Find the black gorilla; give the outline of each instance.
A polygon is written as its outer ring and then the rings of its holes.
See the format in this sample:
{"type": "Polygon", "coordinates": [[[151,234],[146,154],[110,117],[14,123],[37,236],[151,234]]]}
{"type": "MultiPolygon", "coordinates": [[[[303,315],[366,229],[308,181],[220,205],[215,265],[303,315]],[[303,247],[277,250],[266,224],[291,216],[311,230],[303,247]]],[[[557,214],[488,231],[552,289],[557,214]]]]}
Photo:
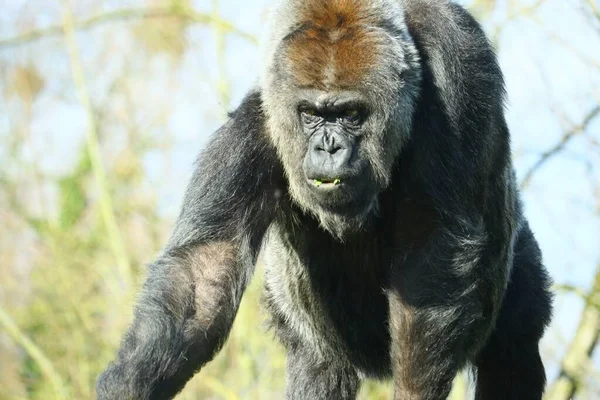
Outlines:
{"type": "Polygon", "coordinates": [[[522,212],[510,157],[509,135],[503,112],[504,82],[493,52],[479,25],[461,7],[444,0],[283,0],[275,10],[265,54],[266,61],[259,87],[250,92],[202,153],[173,234],[163,253],[151,266],[131,325],[116,359],[98,379],[98,399],[160,399],[174,396],[201,366],[213,358],[226,339],[262,245],[267,269],[264,301],[270,313],[273,329],[288,351],[288,399],[353,399],[363,378],[394,378],[395,399],[443,399],[448,395],[454,375],[469,363],[477,370],[477,399],[541,399],[546,379],[537,345],[551,316],[550,282],[542,265],[540,251],[522,212]]]}

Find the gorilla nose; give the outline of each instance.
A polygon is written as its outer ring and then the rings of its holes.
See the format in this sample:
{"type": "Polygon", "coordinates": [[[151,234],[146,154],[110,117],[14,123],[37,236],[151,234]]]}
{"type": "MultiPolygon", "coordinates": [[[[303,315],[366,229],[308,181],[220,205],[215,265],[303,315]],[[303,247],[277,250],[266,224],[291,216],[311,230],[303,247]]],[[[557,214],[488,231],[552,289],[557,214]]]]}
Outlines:
{"type": "Polygon", "coordinates": [[[352,143],[334,135],[324,135],[310,145],[305,166],[306,172],[309,179],[317,179],[325,181],[334,181],[344,177],[346,171],[352,154],[353,148],[352,143]]]}
{"type": "Polygon", "coordinates": [[[332,155],[336,154],[339,150],[343,150],[345,148],[340,144],[340,140],[336,140],[335,135],[323,135],[322,141],[315,143],[314,150],[317,151],[323,151],[328,153],[332,155]]]}
{"type": "Polygon", "coordinates": [[[338,139],[336,139],[335,135],[324,136],[323,139],[314,144],[312,153],[317,163],[336,170],[345,166],[349,160],[351,153],[351,144],[338,139]]]}

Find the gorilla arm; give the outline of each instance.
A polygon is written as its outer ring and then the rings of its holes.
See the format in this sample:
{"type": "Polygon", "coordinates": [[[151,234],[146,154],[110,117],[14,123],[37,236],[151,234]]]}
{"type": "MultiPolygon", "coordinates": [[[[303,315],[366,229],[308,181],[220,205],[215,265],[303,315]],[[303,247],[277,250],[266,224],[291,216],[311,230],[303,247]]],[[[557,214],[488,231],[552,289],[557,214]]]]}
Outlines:
{"type": "Polygon", "coordinates": [[[230,330],[245,288],[251,277],[263,235],[271,220],[276,192],[271,186],[275,168],[267,141],[263,139],[263,128],[259,93],[248,95],[231,120],[216,133],[202,154],[185,196],[181,213],[169,243],[158,259],[149,266],[148,275],[135,310],[134,321],[123,340],[117,357],[99,377],[97,391],[98,399],[144,399],[169,398],[175,395],[201,366],[212,359],[222,346],[230,330]]]}
{"type": "MultiPolygon", "coordinates": [[[[438,399],[447,397],[456,371],[472,358],[486,342],[493,327],[501,305],[512,263],[513,243],[522,217],[517,207],[517,193],[510,160],[509,137],[503,113],[504,88],[502,76],[492,49],[480,27],[466,11],[453,3],[422,0],[405,0],[407,24],[421,56],[423,71],[422,93],[415,115],[411,140],[400,168],[410,174],[411,190],[428,201],[420,202],[420,207],[427,207],[426,217],[412,222],[421,229],[429,225],[427,238],[419,245],[407,246],[414,249],[401,257],[391,283],[390,304],[393,364],[397,399],[438,399]]],[[[402,220],[411,221],[416,217],[408,215],[402,220]]]]}

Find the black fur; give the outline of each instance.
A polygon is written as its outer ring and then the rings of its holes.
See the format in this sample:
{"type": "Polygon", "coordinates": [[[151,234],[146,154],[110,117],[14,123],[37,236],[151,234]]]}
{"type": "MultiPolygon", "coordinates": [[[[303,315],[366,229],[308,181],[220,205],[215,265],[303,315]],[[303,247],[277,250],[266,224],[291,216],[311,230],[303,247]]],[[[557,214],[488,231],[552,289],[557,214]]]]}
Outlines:
{"type": "Polygon", "coordinates": [[[389,186],[378,197],[378,208],[365,228],[341,241],[320,227],[316,218],[299,208],[290,197],[286,175],[266,132],[260,92],[250,92],[227,124],[217,132],[201,156],[172,239],[158,260],[150,266],[149,275],[136,310],[135,320],[124,339],[117,358],[98,379],[98,399],[155,399],[173,397],[199,368],[213,357],[226,339],[260,247],[264,240],[267,274],[264,301],[272,316],[272,327],[288,351],[288,399],[349,399],[355,396],[362,377],[394,378],[396,399],[442,399],[448,396],[455,373],[469,363],[477,369],[477,399],[541,399],[546,379],[537,346],[551,315],[549,280],[541,262],[540,251],[522,213],[510,157],[509,133],[504,118],[502,76],[491,48],[478,24],[460,7],[443,1],[405,0],[406,22],[421,57],[423,77],[412,132],[396,163],[389,186]]]}
{"type": "Polygon", "coordinates": [[[169,243],[163,253],[149,268],[148,275],[135,311],[134,323],[125,336],[117,358],[98,379],[97,392],[99,399],[160,399],[173,397],[201,366],[212,358],[226,340],[244,290],[251,277],[264,232],[273,218],[277,198],[280,194],[276,188],[281,172],[277,170],[277,161],[262,132],[262,115],[259,95],[255,93],[250,95],[233,115],[231,120],[217,132],[199,158],[198,167],[189,185],[182,210],[169,243]],[[194,266],[209,277],[220,272],[215,270],[224,260],[214,258],[212,265],[194,265],[195,250],[208,243],[229,243],[236,249],[233,262],[224,266],[229,269],[220,279],[194,279],[194,266]],[[204,310],[198,310],[195,298],[200,291],[219,294],[222,298],[204,310]],[[201,313],[214,315],[214,320],[202,323],[197,316],[201,313]]]}

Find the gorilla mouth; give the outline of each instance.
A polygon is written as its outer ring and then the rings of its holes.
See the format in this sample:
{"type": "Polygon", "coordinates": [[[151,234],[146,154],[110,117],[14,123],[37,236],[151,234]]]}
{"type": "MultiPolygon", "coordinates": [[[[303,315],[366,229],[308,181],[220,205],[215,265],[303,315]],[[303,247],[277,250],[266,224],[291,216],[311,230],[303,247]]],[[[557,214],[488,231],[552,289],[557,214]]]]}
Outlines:
{"type": "Polygon", "coordinates": [[[308,178],[307,181],[308,185],[314,190],[320,192],[325,192],[336,191],[343,186],[347,186],[342,184],[342,180],[339,178],[308,178]]]}
{"type": "Polygon", "coordinates": [[[341,184],[341,180],[339,178],[331,179],[322,179],[314,178],[316,179],[312,179],[312,183],[317,187],[320,187],[324,185],[328,185],[337,186],[341,184]]]}

